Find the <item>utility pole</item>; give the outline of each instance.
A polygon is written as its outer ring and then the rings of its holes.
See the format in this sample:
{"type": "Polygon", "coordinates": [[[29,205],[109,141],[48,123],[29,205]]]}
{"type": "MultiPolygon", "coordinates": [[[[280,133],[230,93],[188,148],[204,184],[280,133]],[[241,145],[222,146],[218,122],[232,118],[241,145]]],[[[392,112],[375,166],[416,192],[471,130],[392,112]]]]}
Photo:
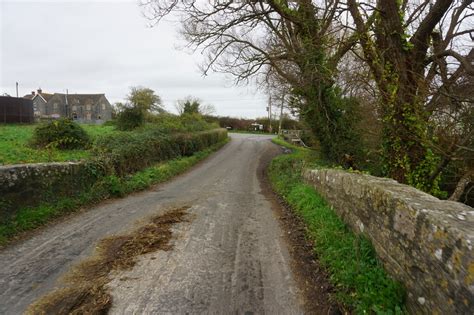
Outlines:
{"type": "Polygon", "coordinates": [[[272,133],[272,119],[271,115],[272,111],[271,106],[271,96],[269,96],[268,106],[267,110],[268,108],[269,118],[269,129],[268,127],[269,133],[272,133]]]}
{"type": "Polygon", "coordinates": [[[69,117],[68,112],[68,89],[66,89],[65,104],[65,115],[67,119],[69,117]]]}
{"type": "MultiPolygon", "coordinates": [[[[19,113],[20,123],[22,123],[22,111],[23,103],[21,103],[19,107],[19,113]]],[[[20,83],[16,82],[16,96],[18,99],[19,95],[19,84],[20,83]]]]}
{"type": "Polygon", "coordinates": [[[283,94],[281,97],[281,102],[280,113],[279,124],[278,135],[281,136],[282,121],[283,117],[283,113],[284,99],[285,95],[283,94]]]}

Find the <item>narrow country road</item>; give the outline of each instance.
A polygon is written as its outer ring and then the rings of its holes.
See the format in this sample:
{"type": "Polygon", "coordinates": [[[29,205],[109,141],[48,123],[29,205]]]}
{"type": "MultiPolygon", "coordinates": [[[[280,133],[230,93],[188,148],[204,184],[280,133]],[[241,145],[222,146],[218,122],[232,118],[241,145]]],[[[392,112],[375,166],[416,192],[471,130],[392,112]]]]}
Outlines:
{"type": "Polygon", "coordinates": [[[283,234],[269,200],[264,194],[257,175],[262,162],[278,152],[279,148],[270,142],[268,136],[233,134],[231,142],[191,171],[167,183],[155,187],[150,190],[121,199],[109,201],[44,229],[32,238],[0,251],[0,314],[21,314],[34,300],[62,284],[58,279],[67,272],[71,266],[91,255],[97,241],[111,235],[126,232],[150,216],[159,214],[173,207],[190,206],[189,213],[190,220],[176,225],[173,229],[173,250],[156,252],[141,256],[136,266],[131,270],[115,274],[107,287],[113,298],[111,314],[183,314],[187,313],[236,314],[302,314],[304,302],[290,268],[290,258],[283,234]]]}

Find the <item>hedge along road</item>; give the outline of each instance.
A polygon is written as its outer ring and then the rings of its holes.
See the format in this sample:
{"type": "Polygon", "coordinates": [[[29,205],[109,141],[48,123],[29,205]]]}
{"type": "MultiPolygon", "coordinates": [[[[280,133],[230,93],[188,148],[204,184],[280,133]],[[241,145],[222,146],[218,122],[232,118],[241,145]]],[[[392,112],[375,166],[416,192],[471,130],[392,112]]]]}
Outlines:
{"type": "Polygon", "coordinates": [[[290,268],[290,258],[283,234],[272,208],[272,203],[263,194],[257,173],[261,161],[278,152],[278,147],[270,142],[270,136],[233,134],[231,142],[191,171],[169,182],[123,199],[109,201],[44,229],[31,238],[0,251],[0,314],[20,314],[36,299],[61,285],[60,278],[74,265],[91,255],[98,241],[108,236],[125,233],[141,222],[146,222],[148,217],[164,213],[166,209],[189,206],[189,221],[177,224],[173,229],[173,250],[159,251],[141,256],[138,263],[130,270],[117,273],[107,287],[113,299],[111,314],[148,313],[270,313],[291,314],[302,313],[304,302],[290,268]]]}

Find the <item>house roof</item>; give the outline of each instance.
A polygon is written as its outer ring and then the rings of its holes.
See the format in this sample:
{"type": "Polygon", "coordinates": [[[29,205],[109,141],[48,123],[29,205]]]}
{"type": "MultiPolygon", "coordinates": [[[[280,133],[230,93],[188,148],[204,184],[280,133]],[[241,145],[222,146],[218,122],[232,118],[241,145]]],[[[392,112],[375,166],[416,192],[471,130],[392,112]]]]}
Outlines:
{"type": "Polygon", "coordinates": [[[37,96],[39,95],[40,96],[47,102],[53,97],[53,94],[45,93],[38,93],[34,94],[28,94],[22,97],[24,98],[32,100],[37,96]]]}
{"type": "MultiPolygon", "coordinates": [[[[81,104],[90,103],[94,104],[98,102],[102,96],[105,96],[105,94],[68,94],[67,97],[68,103],[71,104],[77,103],[81,104]]],[[[60,93],[56,93],[53,95],[57,96],[56,95],[62,98],[63,99],[65,99],[66,95],[67,94],[60,93]]]]}
{"type": "Polygon", "coordinates": [[[40,93],[42,94],[39,94],[46,102],[54,96],[54,94],[44,93],[40,93]]]}

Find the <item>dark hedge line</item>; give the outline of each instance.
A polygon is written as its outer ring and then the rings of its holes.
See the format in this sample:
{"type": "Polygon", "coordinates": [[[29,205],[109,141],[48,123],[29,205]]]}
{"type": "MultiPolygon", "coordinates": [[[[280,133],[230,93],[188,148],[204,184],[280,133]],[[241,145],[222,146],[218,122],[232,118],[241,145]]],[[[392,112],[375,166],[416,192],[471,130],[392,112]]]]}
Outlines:
{"type": "Polygon", "coordinates": [[[169,135],[159,130],[152,129],[137,133],[126,133],[119,135],[112,135],[103,137],[96,143],[93,151],[94,157],[98,164],[106,168],[106,173],[121,176],[135,172],[162,161],[182,156],[189,156],[198,151],[202,150],[227,138],[227,130],[223,129],[217,129],[192,133],[173,134],[169,135]]]}

